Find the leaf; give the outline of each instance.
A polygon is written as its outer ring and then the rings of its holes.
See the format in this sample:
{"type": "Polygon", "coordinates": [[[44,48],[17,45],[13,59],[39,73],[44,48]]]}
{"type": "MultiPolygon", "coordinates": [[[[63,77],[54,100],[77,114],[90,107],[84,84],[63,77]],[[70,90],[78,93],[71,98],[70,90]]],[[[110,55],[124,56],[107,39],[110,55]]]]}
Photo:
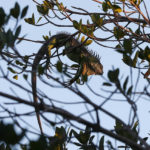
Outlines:
{"type": "Polygon", "coordinates": [[[24,7],[24,8],[21,13],[21,19],[25,17],[27,13],[28,9],[28,6],[24,7]]]}
{"type": "Polygon", "coordinates": [[[136,67],[137,60],[138,58],[139,52],[137,51],[134,58],[133,59],[133,67],[136,67]]]}
{"type": "Polygon", "coordinates": [[[126,91],[127,83],[128,85],[128,80],[129,78],[127,76],[123,85],[123,90],[126,91]]]}
{"type": "Polygon", "coordinates": [[[23,77],[26,81],[28,79],[28,75],[27,74],[23,74],[23,77]]]}
{"type": "Polygon", "coordinates": [[[122,12],[122,10],[120,6],[116,5],[112,5],[112,8],[114,12],[118,13],[122,12]]]}
{"type": "Polygon", "coordinates": [[[131,94],[133,87],[132,85],[131,85],[128,90],[127,93],[127,95],[131,95],[131,94]]]}
{"type": "Polygon", "coordinates": [[[112,84],[107,82],[104,82],[103,85],[106,86],[112,86],[112,84]]]}
{"type": "Polygon", "coordinates": [[[43,17],[39,17],[39,18],[36,24],[40,23],[39,22],[42,18],[43,17]]]}
{"type": "Polygon", "coordinates": [[[126,53],[132,54],[132,40],[130,39],[124,39],[123,43],[123,47],[124,47],[126,53]]]}
{"type": "Polygon", "coordinates": [[[5,22],[5,19],[6,15],[3,8],[0,8],[0,29],[2,25],[3,26],[5,22]]]}
{"type": "Polygon", "coordinates": [[[19,17],[20,11],[20,7],[18,3],[16,1],[14,8],[13,7],[10,11],[10,15],[11,15],[15,18],[17,19],[19,17]]]}
{"type": "Polygon", "coordinates": [[[10,144],[14,145],[18,143],[19,145],[19,141],[23,138],[25,132],[24,131],[19,134],[18,135],[14,129],[14,126],[11,124],[4,124],[1,120],[0,125],[0,132],[1,130],[0,139],[1,143],[2,141],[8,144],[10,144]]]}
{"type": "Polygon", "coordinates": [[[46,7],[46,6],[42,4],[43,5],[37,5],[37,10],[40,14],[45,15],[47,15],[49,11],[48,7],[46,7]]]}
{"type": "Polygon", "coordinates": [[[120,39],[124,37],[125,35],[124,31],[118,27],[114,27],[114,34],[115,38],[119,40],[120,39]]]}
{"type": "Polygon", "coordinates": [[[102,136],[99,143],[99,150],[104,150],[104,136],[102,136]]]}
{"type": "Polygon", "coordinates": [[[21,26],[22,25],[18,26],[15,33],[15,34],[16,39],[19,35],[21,31],[21,26]]]}
{"type": "Polygon", "coordinates": [[[143,60],[147,58],[145,56],[144,54],[144,50],[142,49],[140,49],[138,57],[143,60]]]}
{"type": "Polygon", "coordinates": [[[18,75],[14,75],[13,78],[13,79],[18,80],[18,75]]]}
{"type": "Polygon", "coordinates": [[[20,66],[24,66],[25,65],[21,62],[17,60],[16,59],[15,63],[20,66]]]}
{"type": "Polygon", "coordinates": [[[87,26],[83,25],[82,24],[81,29],[79,28],[83,33],[87,34],[88,30],[87,26]]]}
{"type": "Polygon", "coordinates": [[[44,73],[44,66],[43,68],[40,64],[38,67],[38,75],[43,75],[44,73]]]}
{"type": "Polygon", "coordinates": [[[147,45],[144,51],[144,55],[147,61],[150,62],[150,49],[147,45]]]}
{"type": "Polygon", "coordinates": [[[79,29],[79,25],[77,21],[73,20],[73,26],[77,29],[79,29]]]}
{"type": "Polygon", "coordinates": [[[92,40],[88,40],[83,44],[86,46],[90,45],[93,41],[92,40]]]}
{"type": "Polygon", "coordinates": [[[16,74],[17,72],[10,67],[7,68],[11,73],[16,74]]]}
{"type": "Polygon", "coordinates": [[[60,61],[58,61],[56,65],[57,70],[60,72],[62,72],[62,62],[60,61]]]}
{"type": "Polygon", "coordinates": [[[102,17],[101,19],[99,14],[92,14],[91,17],[92,20],[94,24],[95,24],[100,27],[103,23],[103,19],[102,17]]]}
{"type": "Polygon", "coordinates": [[[81,40],[82,44],[85,40],[85,36],[82,36],[81,40]]]}
{"type": "Polygon", "coordinates": [[[34,12],[32,15],[32,18],[27,18],[23,19],[26,20],[24,21],[30,24],[35,25],[35,23],[34,12]]]}
{"type": "Polygon", "coordinates": [[[54,6],[55,5],[46,0],[44,0],[43,3],[43,5],[50,9],[52,9],[54,6]]]}
{"type": "Polygon", "coordinates": [[[107,12],[109,8],[110,9],[111,8],[111,4],[110,1],[106,1],[108,2],[103,2],[102,7],[104,12],[107,12]]]}
{"type": "Polygon", "coordinates": [[[133,61],[130,56],[129,56],[125,54],[123,54],[123,59],[122,59],[124,63],[131,67],[133,67],[133,61]]]}
{"type": "Polygon", "coordinates": [[[8,47],[13,47],[14,46],[15,38],[12,31],[9,29],[6,34],[6,42],[8,47]]]}
{"type": "Polygon", "coordinates": [[[111,82],[117,82],[118,80],[119,73],[119,69],[115,69],[117,70],[109,71],[108,73],[108,77],[111,82]]]}

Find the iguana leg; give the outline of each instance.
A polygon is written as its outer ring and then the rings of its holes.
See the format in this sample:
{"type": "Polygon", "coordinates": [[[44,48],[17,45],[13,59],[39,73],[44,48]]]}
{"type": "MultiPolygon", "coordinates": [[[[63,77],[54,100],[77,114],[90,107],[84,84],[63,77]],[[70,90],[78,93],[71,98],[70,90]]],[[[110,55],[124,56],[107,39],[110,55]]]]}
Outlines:
{"type": "Polygon", "coordinates": [[[69,81],[69,85],[70,85],[76,81],[78,80],[76,79],[80,79],[78,78],[82,75],[83,67],[81,64],[77,71],[74,77],[69,81]]]}

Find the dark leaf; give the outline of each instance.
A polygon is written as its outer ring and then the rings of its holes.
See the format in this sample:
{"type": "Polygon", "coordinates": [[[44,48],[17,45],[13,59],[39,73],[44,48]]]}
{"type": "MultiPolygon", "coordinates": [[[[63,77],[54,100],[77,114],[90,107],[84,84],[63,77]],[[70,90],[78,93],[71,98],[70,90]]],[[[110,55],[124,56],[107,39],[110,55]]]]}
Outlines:
{"type": "Polygon", "coordinates": [[[5,19],[6,15],[3,8],[0,8],[0,29],[2,25],[3,26],[5,22],[5,19]]]}
{"type": "Polygon", "coordinates": [[[43,150],[47,149],[47,144],[46,139],[42,136],[36,141],[30,141],[30,150],[43,150]]]}
{"type": "Polygon", "coordinates": [[[15,36],[17,39],[21,31],[21,26],[22,25],[18,26],[15,33],[15,36]]]}
{"type": "Polygon", "coordinates": [[[16,1],[15,6],[15,7],[10,10],[10,12],[11,16],[12,16],[17,19],[19,17],[20,11],[20,7],[18,3],[16,1]]]}
{"type": "Polygon", "coordinates": [[[122,59],[124,63],[131,67],[133,67],[133,61],[130,56],[129,56],[125,54],[123,55],[123,59],[122,59]]]}
{"type": "Polygon", "coordinates": [[[125,35],[124,31],[118,27],[114,27],[114,34],[115,38],[119,40],[120,39],[124,37],[125,35]]]}
{"type": "Polygon", "coordinates": [[[21,15],[21,19],[25,17],[27,13],[28,7],[27,5],[25,8],[24,6],[24,10],[23,8],[21,15]]]}
{"type": "Polygon", "coordinates": [[[144,50],[140,49],[138,57],[143,60],[146,59],[146,58],[144,54],[144,50]]]}
{"type": "Polygon", "coordinates": [[[133,59],[133,67],[136,67],[137,59],[138,59],[139,51],[137,51],[133,59]]]}
{"type": "Polygon", "coordinates": [[[134,86],[130,86],[127,92],[127,95],[130,95],[132,91],[133,87],[134,86]]]}
{"type": "Polygon", "coordinates": [[[27,74],[23,74],[23,77],[26,81],[28,79],[28,75],[27,74]]]}
{"type": "Polygon", "coordinates": [[[43,15],[47,15],[49,11],[48,7],[47,7],[44,5],[37,5],[37,9],[39,13],[43,15]]]}
{"type": "Polygon", "coordinates": [[[44,66],[43,68],[40,64],[38,67],[38,73],[39,75],[43,75],[44,73],[44,66]]]}
{"type": "Polygon", "coordinates": [[[109,71],[108,73],[108,77],[111,82],[117,82],[118,80],[119,73],[119,69],[115,69],[117,70],[109,71]]]}
{"type": "Polygon", "coordinates": [[[106,86],[112,86],[112,84],[107,82],[104,82],[103,85],[106,86]]]}
{"type": "Polygon", "coordinates": [[[17,73],[13,68],[9,67],[7,68],[11,73],[16,74],[17,73]]]}
{"type": "Polygon", "coordinates": [[[99,143],[99,150],[104,150],[104,136],[102,136],[99,143]]]}
{"type": "Polygon", "coordinates": [[[56,65],[57,70],[60,72],[62,72],[62,65],[63,65],[61,61],[58,61],[56,65]]]}
{"type": "Polygon", "coordinates": [[[13,125],[9,124],[7,124],[7,125],[2,122],[0,122],[0,134],[1,132],[0,137],[0,141],[7,142],[5,143],[14,145],[18,143],[19,143],[19,142],[22,138],[24,136],[24,132],[23,132],[19,134],[18,135],[14,129],[13,125]]]}
{"type": "Polygon", "coordinates": [[[123,85],[123,90],[126,91],[127,83],[128,85],[128,78],[129,80],[128,76],[125,80],[125,81],[123,85]]]}
{"type": "Polygon", "coordinates": [[[132,40],[130,39],[124,39],[123,44],[124,49],[126,53],[131,54],[132,54],[132,40]]]}

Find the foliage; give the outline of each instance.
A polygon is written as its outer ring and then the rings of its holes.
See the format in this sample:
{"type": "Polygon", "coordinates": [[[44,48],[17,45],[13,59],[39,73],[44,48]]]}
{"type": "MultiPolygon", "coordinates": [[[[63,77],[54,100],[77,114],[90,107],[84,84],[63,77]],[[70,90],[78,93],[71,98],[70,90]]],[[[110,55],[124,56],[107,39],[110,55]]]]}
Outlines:
{"type": "MultiPolygon", "coordinates": [[[[102,78],[102,85],[96,81],[101,90],[98,94],[95,89],[88,84],[90,81],[87,75],[75,79],[76,83],[69,86],[65,83],[71,79],[73,75],[77,75],[79,72],[80,65],[69,62],[66,63],[63,59],[65,55],[64,50],[57,48],[53,51],[51,45],[48,46],[48,52],[49,58],[45,57],[39,65],[37,70],[39,77],[43,84],[51,88],[49,95],[41,87],[37,92],[39,102],[36,107],[40,110],[41,116],[46,123],[55,129],[55,135],[39,135],[36,141],[29,139],[27,135],[30,131],[21,126],[18,120],[25,115],[32,118],[33,112],[28,112],[24,113],[13,111],[7,107],[8,103],[3,103],[0,107],[8,116],[1,116],[2,120],[9,118],[13,120],[13,124],[6,124],[0,121],[0,150],[10,150],[18,147],[23,150],[39,150],[43,149],[62,150],[68,150],[71,143],[79,149],[88,150],[115,150],[119,149],[146,150],[150,149],[150,145],[147,141],[148,137],[141,137],[139,129],[140,123],[138,115],[138,106],[137,101],[150,98],[149,86],[150,82],[150,50],[149,46],[150,40],[150,36],[148,31],[150,23],[146,3],[144,0],[106,0],[102,1],[92,0],[98,5],[97,12],[93,12],[81,8],[73,7],[70,9],[65,3],[58,0],[45,0],[40,4],[33,1],[37,8],[33,13],[26,17],[29,7],[28,5],[21,9],[20,5],[17,1],[7,14],[4,8],[0,7],[0,49],[1,63],[0,67],[1,79],[7,81],[10,86],[10,91],[5,92],[0,88],[0,96],[6,98],[15,102],[12,106],[20,105],[20,104],[34,108],[36,106],[30,101],[32,93],[28,76],[31,74],[31,69],[35,55],[32,51],[28,51],[25,56],[17,47],[25,41],[36,43],[43,43],[48,40],[51,35],[42,35],[45,41],[36,41],[32,39],[26,39],[20,32],[25,28],[21,23],[23,22],[31,26],[38,28],[47,24],[54,25],[60,31],[65,27],[73,29],[71,36],[77,38],[81,45],[78,48],[90,46],[95,43],[102,47],[113,49],[112,53],[118,53],[122,58],[122,63],[130,70],[130,74],[124,74],[124,68],[115,67],[107,71],[107,76],[102,78]],[[125,121],[111,111],[102,106],[111,101],[116,101],[128,103],[130,110],[129,121],[125,121]],[[51,91],[54,87],[55,89],[64,88],[74,94],[73,98],[77,96],[82,102],[71,102],[65,102],[63,95],[61,100],[57,100],[51,91]],[[111,130],[105,127],[102,120],[106,118],[100,117],[103,112],[116,123],[114,126],[110,126],[111,130]],[[80,112],[73,113],[69,110],[65,109],[65,105],[69,105],[71,109],[76,103],[82,109],[81,105],[85,107],[81,114],[80,112]],[[25,95],[29,95],[29,99],[17,96],[17,91],[11,88],[15,86],[24,92],[25,95]],[[55,119],[49,118],[44,113],[55,115],[55,119]],[[21,131],[19,134],[13,127],[18,127],[21,131]],[[22,144],[23,139],[28,139],[27,144],[22,144]],[[13,20],[15,22],[13,27],[8,24],[13,20]],[[89,93],[84,90],[84,86],[88,89],[89,93]],[[93,99],[88,93],[94,94],[93,99]],[[101,100],[95,102],[95,97],[101,100]],[[73,16],[77,16],[81,19],[78,20],[73,16]],[[40,16],[34,14],[36,10],[40,16]],[[49,64],[47,64],[47,59],[50,59],[49,64]],[[28,83],[28,88],[23,82],[28,83]],[[22,76],[24,81],[20,83],[22,76]],[[118,142],[116,145],[112,139],[118,142]],[[66,20],[71,23],[65,24],[66,20]],[[84,85],[82,90],[81,81],[84,85]],[[138,84],[141,80],[143,85],[138,84]],[[55,17],[50,17],[52,13],[55,17]],[[144,73],[141,69],[146,70],[144,73]],[[90,116],[90,119],[85,117],[90,116]],[[142,11],[144,8],[146,11],[142,11]],[[58,19],[61,23],[57,21],[58,19]]],[[[92,49],[91,54],[96,55],[92,49]]]]}

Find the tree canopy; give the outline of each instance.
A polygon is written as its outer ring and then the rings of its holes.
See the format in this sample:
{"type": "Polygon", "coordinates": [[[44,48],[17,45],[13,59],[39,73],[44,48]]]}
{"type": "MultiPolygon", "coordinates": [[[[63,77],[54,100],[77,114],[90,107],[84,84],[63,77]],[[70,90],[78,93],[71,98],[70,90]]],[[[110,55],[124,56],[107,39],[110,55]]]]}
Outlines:
{"type": "Polygon", "coordinates": [[[150,49],[149,45],[150,41],[150,37],[149,28],[150,22],[148,6],[150,6],[150,2],[146,0],[92,0],[80,2],[80,0],[76,6],[74,1],[47,0],[41,1],[32,0],[28,5],[22,7],[21,2],[16,2],[9,11],[4,7],[0,7],[0,78],[1,82],[0,91],[1,102],[0,107],[0,117],[2,121],[0,123],[0,149],[6,150],[16,148],[24,150],[41,150],[45,149],[56,150],[69,150],[73,144],[74,149],[93,150],[116,150],[120,149],[143,150],[149,150],[150,146],[148,141],[149,135],[141,136],[143,131],[139,129],[149,123],[141,124],[144,117],[147,112],[140,112],[143,103],[149,104],[150,94],[150,49]],[[58,39],[53,39],[49,45],[47,44],[47,51],[42,57],[37,67],[37,87],[36,88],[38,103],[34,104],[32,96],[34,94],[32,90],[31,75],[33,72],[32,68],[36,57],[42,45],[48,42],[50,38],[61,33],[67,34],[68,38],[65,42],[58,39]],[[44,133],[42,134],[34,127],[38,128],[38,124],[35,123],[37,109],[40,115],[44,133]],[[33,32],[36,36],[37,32],[41,33],[42,40],[33,38],[33,32]],[[106,66],[107,60],[110,64],[118,60],[118,66],[106,66]],[[111,49],[112,58],[108,59],[106,52],[111,49]],[[33,140],[30,135],[38,136],[37,140],[33,140]],[[28,33],[26,27],[30,28],[32,31],[28,33]],[[66,45],[71,38],[71,45],[66,45]],[[83,6],[87,4],[87,8],[83,6]],[[121,117],[126,115],[126,118],[121,117]]]}

